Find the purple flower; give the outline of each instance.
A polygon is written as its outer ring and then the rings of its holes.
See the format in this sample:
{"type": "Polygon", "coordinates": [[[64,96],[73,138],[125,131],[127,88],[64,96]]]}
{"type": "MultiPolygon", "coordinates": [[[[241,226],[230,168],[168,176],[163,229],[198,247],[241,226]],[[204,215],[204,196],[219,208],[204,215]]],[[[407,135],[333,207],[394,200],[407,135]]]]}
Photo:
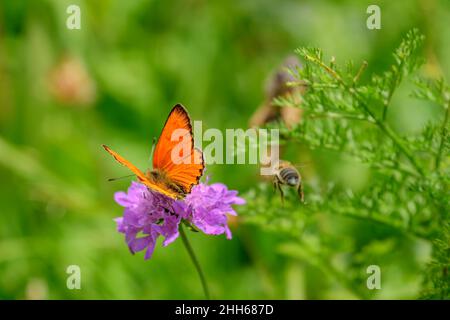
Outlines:
{"type": "Polygon", "coordinates": [[[245,204],[245,200],[237,196],[237,191],[229,191],[224,184],[216,183],[211,185],[201,184],[194,186],[191,193],[185,197],[185,201],[188,206],[188,219],[198,228],[206,234],[216,235],[225,233],[227,238],[231,239],[232,235],[227,224],[227,213],[236,216],[237,214],[231,206],[233,204],[241,205],[245,204]]]}
{"type": "Polygon", "coordinates": [[[166,246],[175,240],[179,235],[179,224],[183,219],[206,234],[218,235],[225,233],[227,238],[231,240],[231,233],[227,224],[227,214],[237,215],[231,205],[236,204],[240,205],[244,204],[245,200],[237,196],[237,191],[229,191],[225,185],[218,183],[210,185],[202,183],[194,187],[189,195],[183,200],[174,200],[156,192],[150,190],[142,184],[133,181],[127,192],[116,192],[115,201],[124,208],[123,216],[115,219],[118,231],[125,234],[125,239],[130,250],[133,254],[146,249],[145,259],[149,259],[152,255],[157,240],[160,235],[164,237],[163,245],[166,246]]]}

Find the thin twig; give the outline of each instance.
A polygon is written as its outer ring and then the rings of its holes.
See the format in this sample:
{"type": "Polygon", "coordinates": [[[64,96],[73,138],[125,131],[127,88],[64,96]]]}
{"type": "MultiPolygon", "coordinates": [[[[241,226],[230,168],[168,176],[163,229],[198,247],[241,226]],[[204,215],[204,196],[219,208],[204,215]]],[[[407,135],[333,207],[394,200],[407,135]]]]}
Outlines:
{"type": "Polygon", "coordinates": [[[359,79],[364,71],[367,67],[368,66],[368,62],[366,61],[364,61],[360,67],[356,75],[353,79],[353,83],[356,84],[359,80],[359,79]]]}
{"type": "Polygon", "coordinates": [[[205,296],[207,300],[210,300],[210,296],[205,276],[204,275],[200,265],[190,244],[183,228],[182,224],[180,224],[180,226],[179,231],[184,245],[196,269],[201,281],[205,296]]]}
{"type": "Polygon", "coordinates": [[[447,124],[449,116],[450,104],[450,100],[446,100],[446,105],[444,105],[445,109],[446,109],[441,131],[441,139],[438,151],[436,158],[435,165],[436,170],[438,170],[440,166],[442,155],[447,134],[447,124]]]}
{"type": "Polygon", "coordinates": [[[340,118],[344,119],[353,120],[366,121],[372,123],[376,123],[371,119],[360,115],[352,114],[348,114],[332,112],[308,112],[307,116],[309,117],[307,118],[340,118]]]}
{"type": "Polygon", "coordinates": [[[391,89],[389,90],[388,95],[385,100],[383,106],[382,121],[385,121],[387,116],[388,107],[392,99],[395,88],[399,86],[398,85],[400,82],[402,78],[402,70],[404,62],[404,60],[401,61],[401,62],[397,72],[395,72],[394,78],[391,84],[391,89]]]}

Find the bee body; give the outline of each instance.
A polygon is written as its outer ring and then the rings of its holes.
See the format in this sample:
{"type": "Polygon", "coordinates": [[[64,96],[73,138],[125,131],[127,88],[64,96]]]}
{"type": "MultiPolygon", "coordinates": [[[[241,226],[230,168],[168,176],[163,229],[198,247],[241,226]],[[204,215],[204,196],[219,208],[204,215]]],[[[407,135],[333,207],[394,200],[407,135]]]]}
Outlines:
{"type": "Polygon", "coordinates": [[[274,187],[280,191],[282,201],[284,201],[284,194],[281,188],[281,185],[285,185],[296,188],[299,196],[299,197],[303,203],[304,197],[302,184],[302,180],[300,174],[296,168],[290,163],[286,161],[280,161],[274,171],[274,180],[273,178],[274,187]]]}
{"type": "Polygon", "coordinates": [[[280,183],[285,184],[291,186],[297,186],[300,181],[300,176],[297,170],[293,168],[289,167],[284,167],[286,168],[283,168],[277,172],[277,178],[279,179],[280,183]]]}

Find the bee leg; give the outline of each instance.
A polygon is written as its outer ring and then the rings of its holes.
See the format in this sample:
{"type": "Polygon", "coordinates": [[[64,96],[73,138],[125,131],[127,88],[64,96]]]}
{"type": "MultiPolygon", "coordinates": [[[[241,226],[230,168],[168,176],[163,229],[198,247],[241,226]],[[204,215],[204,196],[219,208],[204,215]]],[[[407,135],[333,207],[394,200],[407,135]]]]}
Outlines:
{"type": "Polygon", "coordinates": [[[282,204],[284,204],[284,196],[283,192],[281,188],[281,184],[278,178],[276,176],[273,180],[273,185],[275,194],[277,192],[277,188],[280,192],[281,200],[282,204]]]}
{"type": "Polygon", "coordinates": [[[302,183],[300,183],[298,187],[298,194],[302,203],[304,203],[304,195],[302,183]]]}
{"type": "Polygon", "coordinates": [[[281,200],[283,206],[284,204],[284,195],[283,191],[281,187],[281,184],[279,183],[277,183],[278,188],[280,192],[281,200]]]}

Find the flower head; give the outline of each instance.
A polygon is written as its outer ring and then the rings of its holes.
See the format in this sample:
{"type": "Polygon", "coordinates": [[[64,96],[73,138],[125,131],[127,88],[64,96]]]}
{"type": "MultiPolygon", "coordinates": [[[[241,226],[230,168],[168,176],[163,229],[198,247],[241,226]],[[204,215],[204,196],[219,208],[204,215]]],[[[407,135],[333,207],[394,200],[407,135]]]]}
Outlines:
{"type": "Polygon", "coordinates": [[[240,205],[245,203],[245,200],[237,196],[237,191],[229,191],[225,185],[218,183],[209,185],[202,183],[192,188],[191,193],[183,200],[174,200],[156,192],[151,191],[145,186],[136,182],[132,182],[127,193],[118,191],[115,195],[115,201],[124,208],[123,216],[115,219],[118,231],[125,234],[125,239],[132,254],[146,249],[145,259],[149,259],[152,255],[157,240],[160,235],[164,237],[163,245],[166,246],[175,240],[179,235],[179,224],[183,219],[206,234],[217,235],[225,233],[227,238],[231,240],[231,233],[227,224],[227,214],[237,215],[231,205],[236,204],[240,205]]]}
{"type": "Polygon", "coordinates": [[[237,191],[230,191],[224,184],[216,183],[211,185],[204,184],[200,184],[193,187],[192,191],[185,199],[185,201],[188,206],[188,217],[193,224],[206,234],[216,235],[225,233],[227,238],[231,240],[231,232],[227,224],[227,213],[236,216],[237,214],[231,205],[236,204],[241,205],[245,203],[245,200],[237,196],[237,191]]]}

